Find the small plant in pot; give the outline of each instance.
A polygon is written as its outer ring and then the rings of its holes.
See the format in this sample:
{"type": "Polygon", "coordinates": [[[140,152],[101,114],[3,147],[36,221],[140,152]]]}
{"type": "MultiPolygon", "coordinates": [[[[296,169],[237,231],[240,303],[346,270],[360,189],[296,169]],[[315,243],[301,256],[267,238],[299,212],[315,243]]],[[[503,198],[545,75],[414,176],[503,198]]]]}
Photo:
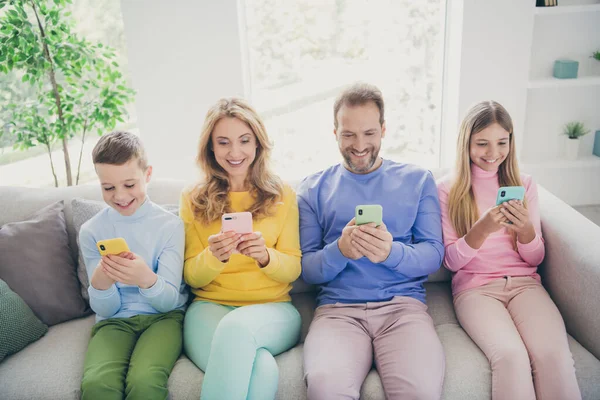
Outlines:
{"type": "Polygon", "coordinates": [[[563,133],[567,138],[565,146],[566,154],[566,159],[573,160],[577,159],[579,150],[579,138],[589,133],[590,132],[585,126],[582,122],[573,121],[568,123],[567,123],[563,129],[563,133]]]}
{"type": "Polygon", "coordinates": [[[593,55],[591,57],[598,61],[600,61],[600,51],[595,51],[595,52],[591,54],[593,55]]]}

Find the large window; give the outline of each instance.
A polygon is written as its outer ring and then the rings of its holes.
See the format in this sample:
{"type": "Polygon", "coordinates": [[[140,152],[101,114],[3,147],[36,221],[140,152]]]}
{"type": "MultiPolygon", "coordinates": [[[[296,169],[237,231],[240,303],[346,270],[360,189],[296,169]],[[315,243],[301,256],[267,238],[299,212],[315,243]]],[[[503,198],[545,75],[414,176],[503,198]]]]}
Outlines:
{"type": "MultiPolygon", "coordinates": [[[[55,186],[47,148],[42,144],[23,150],[13,148],[18,138],[7,129],[12,115],[8,104],[14,103],[19,104],[33,103],[37,101],[37,93],[27,82],[23,82],[23,71],[14,71],[8,74],[0,74],[0,127],[2,131],[0,137],[0,185],[37,186],[55,186]]],[[[116,56],[115,61],[119,66],[118,70],[124,75],[127,85],[131,87],[125,44],[123,21],[119,0],[94,0],[93,4],[88,0],[73,0],[71,4],[67,4],[62,15],[72,21],[74,33],[92,43],[100,43],[114,49],[116,56]]],[[[86,134],[83,148],[80,134],[76,134],[69,142],[69,151],[74,183],[77,175],[79,156],[81,151],[81,167],[79,171],[79,184],[86,183],[96,179],[91,158],[91,152],[99,137],[95,130],[86,134]]],[[[61,141],[54,141],[51,146],[53,163],[59,186],[66,186],[66,175],[61,141]]],[[[123,123],[119,122],[114,129],[127,130],[137,134],[137,129],[135,109],[133,102],[126,105],[128,114],[123,123]]],[[[0,15],[4,14],[8,8],[0,10],[0,15]]],[[[56,80],[61,83],[63,78],[59,75],[56,80]]]]}
{"type": "Polygon", "coordinates": [[[277,172],[285,179],[297,179],[324,168],[340,160],[333,131],[333,102],[342,87],[357,80],[375,84],[382,90],[386,104],[386,118],[387,134],[382,146],[382,155],[393,160],[417,163],[431,168],[439,165],[439,144],[441,111],[445,1],[378,0],[370,1],[340,0],[303,0],[284,2],[273,0],[245,0],[244,17],[252,102],[264,118],[270,135],[275,144],[274,161],[277,172]]]}

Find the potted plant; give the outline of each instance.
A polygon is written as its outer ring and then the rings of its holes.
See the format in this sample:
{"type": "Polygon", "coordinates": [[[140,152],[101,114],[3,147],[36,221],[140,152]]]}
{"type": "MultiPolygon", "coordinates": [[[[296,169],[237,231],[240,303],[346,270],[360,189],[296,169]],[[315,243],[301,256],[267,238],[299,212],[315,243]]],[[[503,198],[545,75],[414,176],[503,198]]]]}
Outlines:
{"type": "Polygon", "coordinates": [[[589,133],[590,131],[586,129],[585,125],[581,122],[575,121],[567,123],[563,129],[563,134],[567,137],[565,145],[566,158],[569,160],[573,160],[577,159],[579,150],[579,145],[580,141],[579,138],[589,133]]]}
{"type": "Polygon", "coordinates": [[[600,61],[600,51],[597,51],[593,52],[591,57],[598,61],[600,61]]]}

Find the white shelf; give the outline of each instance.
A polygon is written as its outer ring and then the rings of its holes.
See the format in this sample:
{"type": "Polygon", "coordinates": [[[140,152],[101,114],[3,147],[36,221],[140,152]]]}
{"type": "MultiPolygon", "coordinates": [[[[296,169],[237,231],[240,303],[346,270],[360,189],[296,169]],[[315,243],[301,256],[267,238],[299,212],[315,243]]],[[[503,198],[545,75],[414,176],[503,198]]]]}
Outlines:
{"type": "Polygon", "coordinates": [[[528,87],[529,89],[552,88],[582,87],[589,86],[596,86],[600,85],[600,76],[587,76],[585,77],[581,77],[574,79],[565,79],[551,78],[535,80],[529,82],[528,87]]]}
{"type": "Polygon", "coordinates": [[[600,4],[589,4],[587,5],[565,6],[541,7],[536,7],[535,12],[536,15],[554,15],[567,14],[587,12],[600,12],[600,4]]]}
{"type": "Polygon", "coordinates": [[[537,162],[535,161],[528,162],[526,161],[522,162],[522,169],[530,169],[541,168],[545,169],[558,168],[562,169],[567,168],[596,168],[600,169],[600,157],[590,155],[573,160],[569,160],[558,158],[548,161],[537,162]]]}

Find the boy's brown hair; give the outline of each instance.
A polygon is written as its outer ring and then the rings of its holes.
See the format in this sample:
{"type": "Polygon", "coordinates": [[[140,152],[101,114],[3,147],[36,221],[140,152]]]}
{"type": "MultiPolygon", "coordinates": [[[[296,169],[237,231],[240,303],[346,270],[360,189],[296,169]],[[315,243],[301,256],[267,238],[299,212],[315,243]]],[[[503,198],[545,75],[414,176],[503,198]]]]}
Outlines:
{"type": "Polygon", "coordinates": [[[122,165],[135,158],[136,158],[141,169],[146,170],[148,163],[146,153],[141,140],[135,135],[131,133],[123,131],[115,131],[101,137],[95,146],[92,152],[93,164],[100,164],[122,165]]]}

